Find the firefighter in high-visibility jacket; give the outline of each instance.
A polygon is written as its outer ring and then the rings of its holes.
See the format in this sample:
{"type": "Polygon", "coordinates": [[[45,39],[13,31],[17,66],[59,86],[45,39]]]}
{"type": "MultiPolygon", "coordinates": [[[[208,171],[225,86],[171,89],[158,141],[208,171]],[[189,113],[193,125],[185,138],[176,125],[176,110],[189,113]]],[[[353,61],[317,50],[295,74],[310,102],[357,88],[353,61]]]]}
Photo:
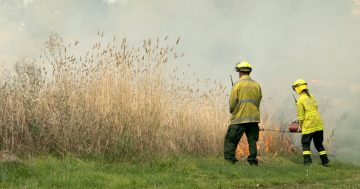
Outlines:
{"type": "Polygon", "coordinates": [[[224,158],[232,163],[236,163],[237,161],[235,154],[238,144],[243,134],[245,133],[247,137],[249,148],[249,152],[248,161],[250,165],[258,165],[257,156],[257,150],[256,143],[259,137],[259,129],[258,124],[260,121],[260,113],[259,109],[260,103],[262,96],[260,85],[249,76],[252,69],[251,65],[246,61],[242,61],[236,65],[235,69],[239,74],[240,78],[239,81],[234,84],[231,91],[229,103],[231,116],[231,122],[228,128],[224,141],[224,158]]]}
{"type": "Polygon", "coordinates": [[[318,111],[318,107],[316,99],[313,95],[309,93],[308,89],[307,84],[303,79],[299,79],[294,82],[292,87],[294,91],[296,91],[299,95],[297,102],[297,110],[298,118],[302,134],[301,143],[302,143],[304,162],[305,165],[310,165],[312,162],[310,146],[311,141],[314,140],[314,145],[320,156],[321,162],[322,160],[322,165],[327,166],[329,161],[327,154],[323,145],[323,136],[324,124],[318,111]]]}

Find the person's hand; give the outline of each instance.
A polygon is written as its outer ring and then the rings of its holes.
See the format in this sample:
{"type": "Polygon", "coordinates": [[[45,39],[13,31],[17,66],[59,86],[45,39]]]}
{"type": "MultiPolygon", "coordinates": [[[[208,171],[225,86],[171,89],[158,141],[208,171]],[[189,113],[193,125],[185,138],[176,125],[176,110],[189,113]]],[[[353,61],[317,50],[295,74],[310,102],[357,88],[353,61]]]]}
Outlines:
{"type": "Polygon", "coordinates": [[[299,126],[297,132],[299,132],[300,134],[301,130],[301,126],[300,128],[299,126]]]}

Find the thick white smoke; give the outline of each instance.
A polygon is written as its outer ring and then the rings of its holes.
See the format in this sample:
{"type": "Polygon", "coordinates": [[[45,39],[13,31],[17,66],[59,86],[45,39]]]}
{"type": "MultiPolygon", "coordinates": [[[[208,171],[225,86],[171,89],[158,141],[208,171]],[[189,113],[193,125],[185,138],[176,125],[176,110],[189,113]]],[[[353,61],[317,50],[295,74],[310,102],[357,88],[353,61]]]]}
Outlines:
{"type": "Polygon", "coordinates": [[[309,84],[310,89],[319,100],[321,110],[328,127],[332,128],[336,127],[336,139],[337,155],[345,157],[360,157],[355,151],[360,151],[357,139],[360,108],[360,83],[358,74],[360,57],[360,27],[359,0],[334,1],[322,0],[287,1],[281,0],[270,1],[250,0],[197,0],[130,0],[58,0],[54,1],[42,0],[0,0],[0,62],[5,66],[9,66],[22,55],[30,58],[39,56],[41,46],[52,30],[69,41],[78,40],[85,46],[95,37],[98,30],[103,31],[109,36],[127,37],[131,43],[141,43],[142,39],[169,36],[175,39],[181,37],[180,49],[186,53],[180,61],[191,66],[197,77],[217,80],[230,87],[229,74],[236,75],[232,72],[235,62],[246,58],[254,67],[253,77],[263,85],[264,101],[272,101],[283,115],[291,120],[295,113],[290,86],[295,79],[318,80],[309,84]]]}

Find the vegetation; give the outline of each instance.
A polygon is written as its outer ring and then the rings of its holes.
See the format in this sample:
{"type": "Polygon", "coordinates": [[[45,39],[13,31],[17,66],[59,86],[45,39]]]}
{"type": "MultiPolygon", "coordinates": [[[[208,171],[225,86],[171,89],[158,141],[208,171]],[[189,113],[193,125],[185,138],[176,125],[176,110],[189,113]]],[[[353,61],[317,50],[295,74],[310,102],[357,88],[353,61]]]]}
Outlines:
{"type": "MultiPolygon", "coordinates": [[[[7,71],[1,74],[0,108],[0,188],[244,188],[266,187],[289,188],[360,188],[360,172],[358,167],[335,162],[327,168],[315,163],[309,167],[304,167],[301,162],[301,155],[295,156],[297,149],[289,134],[278,132],[261,132],[258,144],[260,167],[250,167],[243,161],[234,166],[226,163],[221,157],[223,146],[223,140],[229,121],[226,95],[228,91],[226,87],[216,82],[202,81],[190,82],[178,72],[175,59],[181,57],[176,49],[179,39],[171,43],[168,39],[145,40],[141,48],[130,47],[125,38],[118,42],[116,36],[104,46],[103,34],[98,33],[99,41],[95,43],[89,51],[83,53],[78,48],[78,41],[65,45],[61,37],[53,33],[45,45],[40,59],[31,61],[23,59],[16,64],[14,71],[7,71]],[[13,153],[20,155],[21,161],[13,153]]],[[[276,130],[282,127],[281,122],[269,112],[262,112],[262,122],[259,127],[276,130]]],[[[237,155],[240,160],[247,155],[247,144],[244,137],[238,147],[237,155]]]]}
{"type": "Polygon", "coordinates": [[[360,168],[345,164],[333,161],[330,167],[322,167],[318,161],[309,167],[303,167],[301,155],[295,157],[281,158],[282,157],[270,158],[265,158],[258,167],[252,167],[242,160],[239,164],[232,165],[217,157],[211,157],[205,158],[180,156],[143,162],[130,162],[110,163],[99,159],[87,160],[68,157],[61,159],[50,157],[37,158],[28,160],[23,163],[6,163],[0,164],[0,188],[360,188],[360,168]]]}
{"type": "MultiPolygon", "coordinates": [[[[49,154],[60,156],[74,155],[78,157],[103,156],[112,159],[129,159],[138,158],[143,160],[155,156],[161,157],[184,154],[201,155],[218,155],[222,153],[223,138],[228,125],[229,117],[226,98],[227,91],[223,85],[217,83],[211,84],[204,82],[190,83],[178,73],[174,59],[181,57],[175,48],[179,40],[170,43],[168,39],[145,40],[141,48],[130,47],[125,38],[118,42],[115,36],[108,44],[101,33],[98,40],[89,51],[83,53],[78,47],[78,41],[66,45],[62,38],[53,33],[45,44],[40,60],[21,60],[16,64],[14,73],[9,71],[1,74],[3,86],[0,92],[0,148],[20,155],[49,154]]],[[[287,153],[296,151],[292,145],[289,136],[278,133],[265,133],[261,138],[259,145],[260,154],[264,152],[287,153]]],[[[279,123],[269,121],[268,116],[264,116],[262,127],[278,127],[279,123]]],[[[239,150],[239,157],[246,156],[245,152],[240,150],[246,148],[245,143],[241,143],[239,150]]]]}

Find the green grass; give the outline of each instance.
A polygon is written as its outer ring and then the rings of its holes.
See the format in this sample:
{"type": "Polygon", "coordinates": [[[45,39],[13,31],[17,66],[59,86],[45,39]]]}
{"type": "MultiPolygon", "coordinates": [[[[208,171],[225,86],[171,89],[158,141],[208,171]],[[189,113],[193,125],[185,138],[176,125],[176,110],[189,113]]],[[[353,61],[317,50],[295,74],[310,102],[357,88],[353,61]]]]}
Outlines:
{"type": "Polygon", "coordinates": [[[301,163],[301,157],[296,157],[282,158],[280,157],[264,159],[258,167],[250,167],[244,160],[235,165],[228,164],[218,157],[210,157],[206,158],[194,157],[178,157],[170,158],[148,162],[127,162],[111,163],[101,160],[86,160],[69,157],[61,159],[50,157],[43,157],[26,160],[21,163],[4,163],[0,164],[0,188],[360,188],[360,171],[359,167],[349,164],[345,164],[338,162],[332,162],[330,167],[324,167],[315,162],[311,167],[304,167],[301,163]]]}

